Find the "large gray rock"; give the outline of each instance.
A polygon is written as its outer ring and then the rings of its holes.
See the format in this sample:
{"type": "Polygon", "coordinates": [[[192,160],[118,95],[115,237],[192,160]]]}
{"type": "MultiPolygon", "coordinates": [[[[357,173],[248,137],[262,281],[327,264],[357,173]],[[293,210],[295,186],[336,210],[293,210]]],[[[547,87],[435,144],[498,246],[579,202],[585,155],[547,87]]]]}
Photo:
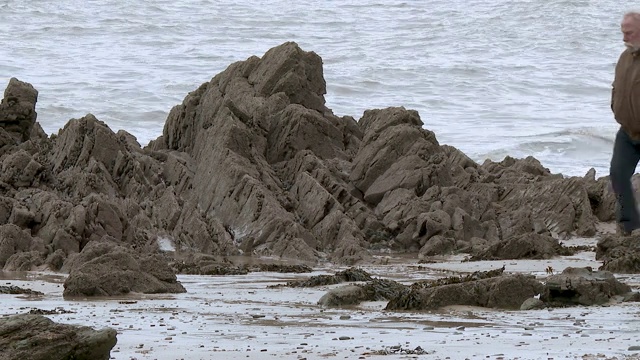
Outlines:
{"type": "Polygon", "coordinates": [[[83,250],[64,265],[63,271],[68,271],[69,275],[64,284],[63,297],[86,296],[109,296],[126,294],[131,292],[144,293],[181,293],[186,291],[170,268],[166,259],[154,254],[137,254],[132,250],[107,239],[92,241],[83,250]]]}
{"type": "Polygon", "coordinates": [[[54,323],[53,321],[42,315],[24,314],[4,317],[0,317],[0,359],[7,360],[17,360],[21,359],[38,360],[110,360],[110,352],[117,342],[116,335],[116,330],[109,328],[95,330],[89,327],[54,323]]]}

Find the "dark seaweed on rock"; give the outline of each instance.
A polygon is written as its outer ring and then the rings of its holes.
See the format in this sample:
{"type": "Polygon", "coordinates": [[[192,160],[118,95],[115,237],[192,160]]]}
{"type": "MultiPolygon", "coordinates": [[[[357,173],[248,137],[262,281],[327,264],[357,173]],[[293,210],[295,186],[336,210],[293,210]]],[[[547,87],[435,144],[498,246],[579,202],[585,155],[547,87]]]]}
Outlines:
{"type": "Polygon", "coordinates": [[[375,278],[365,284],[355,284],[362,288],[364,295],[362,301],[372,301],[389,300],[399,296],[408,291],[408,287],[393,280],[375,278]]]}
{"type": "Polygon", "coordinates": [[[254,272],[259,272],[257,271],[266,272],[291,273],[308,273],[313,271],[313,269],[307,265],[299,265],[277,264],[259,264],[258,266],[250,267],[250,270],[254,272]]]}
{"type": "Polygon", "coordinates": [[[477,271],[470,274],[446,277],[433,280],[426,280],[418,281],[412,284],[411,287],[412,290],[422,289],[440,286],[467,282],[490,278],[503,275],[505,268],[504,264],[501,268],[485,271],[477,271]]]}
{"type": "Polygon", "coordinates": [[[350,268],[332,275],[321,275],[313,276],[305,280],[288,281],[284,286],[289,287],[313,287],[331,285],[347,282],[361,282],[373,280],[370,274],[361,269],[355,268],[350,268]]]}
{"type": "Polygon", "coordinates": [[[26,289],[15,286],[0,286],[0,294],[16,294],[37,295],[45,295],[41,292],[29,289],[26,289]]]}

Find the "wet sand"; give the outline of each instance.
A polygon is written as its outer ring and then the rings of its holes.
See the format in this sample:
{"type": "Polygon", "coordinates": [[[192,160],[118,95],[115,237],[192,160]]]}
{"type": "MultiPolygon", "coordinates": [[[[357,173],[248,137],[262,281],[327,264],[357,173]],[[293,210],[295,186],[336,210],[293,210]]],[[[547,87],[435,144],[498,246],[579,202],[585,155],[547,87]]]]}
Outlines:
{"type": "MultiPolygon", "coordinates": [[[[51,310],[61,308],[73,313],[47,315],[54,321],[100,327],[112,327],[118,331],[118,342],[112,352],[112,359],[124,360],[139,359],[364,359],[386,358],[379,353],[394,354],[390,358],[469,359],[637,359],[640,351],[629,350],[640,345],[640,304],[613,301],[605,306],[579,307],[524,311],[501,311],[481,308],[453,307],[434,312],[383,312],[386,302],[368,302],[349,309],[324,309],[316,303],[332,286],[312,288],[267,287],[320,274],[331,274],[346,268],[327,266],[306,274],[254,273],[238,276],[178,276],[188,292],[184,294],[158,295],[133,294],[117,298],[63,300],[62,295],[65,274],[43,273],[0,273],[0,285],[14,285],[44,292],[45,296],[1,295],[1,315],[25,313],[32,309],[51,310]]],[[[569,257],[547,260],[462,262],[463,257],[453,257],[436,263],[422,264],[404,257],[388,257],[388,265],[361,266],[375,277],[389,278],[409,284],[418,279],[431,279],[456,273],[492,269],[505,265],[505,272],[520,272],[533,274],[542,279],[548,275],[545,269],[550,266],[558,273],[568,266],[601,266],[591,251],[569,257]]],[[[640,275],[616,275],[638,292],[640,275]]],[[[596,243],[594,239],[576,239],[567,245],[596,243]]]]}

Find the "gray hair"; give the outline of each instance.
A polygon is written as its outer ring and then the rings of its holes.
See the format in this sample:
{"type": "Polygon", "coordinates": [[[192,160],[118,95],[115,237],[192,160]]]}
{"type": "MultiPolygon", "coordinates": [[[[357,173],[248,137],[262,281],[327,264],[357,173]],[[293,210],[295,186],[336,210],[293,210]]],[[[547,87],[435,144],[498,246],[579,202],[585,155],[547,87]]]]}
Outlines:
{"type": "Polygon", "coordinates": [[[623,18],[630,17],[631,17],[636,21],[640,21],[640,11],[629,11],[624,14],[623,18]]]}

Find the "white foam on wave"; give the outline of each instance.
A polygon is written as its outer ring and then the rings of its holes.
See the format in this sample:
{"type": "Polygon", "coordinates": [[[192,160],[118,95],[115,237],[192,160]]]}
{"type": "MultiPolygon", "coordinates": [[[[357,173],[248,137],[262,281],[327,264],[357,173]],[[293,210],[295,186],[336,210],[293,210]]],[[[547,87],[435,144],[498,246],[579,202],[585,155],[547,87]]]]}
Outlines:
{"type": "MultiPolygon", "coordinates": [[[[615,61],[622,48],[619,33],[619,16],[634,4],[632,0],[525,2],[475,1],[472,7],[465,2],[448,1],[422,2],[360,0],[357,5],[337,0],[313,3],[298,3],[280,0],[259,2],[220,0],[203,7],[196,2],[178,0],[149,2],[86,2],[80,7],[53,1],[29,2],[9,1],[0,13],[0,22],[13,30],[0,36],[8,48],[0,57],[0,81],[5,84],[13,76],[33,84],[39,92],[38,121],[48,134],[56,132],[70,120],[91,113],[115,130],[123,129],[137,137],[142,146],[161,135],[167,112],[195,88],[235,62],[262,55],[269,48],[294,39],[304,50],[317,52],[323,59],[325,80],[328,85],[327,104],[337,115],[361,116],[366,109],[403,106],[418,110],[426,128],[434,131],[441,143],[453,145],[471,156],[514,146],[511,136],[610,124],[615,125],[609,107],[610,89],[615,61]],[[565,29],[566,16],[574,18],[572,32],[565,29]],[[474,31],[468,32],[469,21],[474,22],[474,31]],[[190,16],[175,17],[176,12],[190,16]]],[[[563,170],[572,155],[567,153],[560,157],[548,157],[543,164],[556,172],[563,170]]],[[[609,161],[603,156],[584,159],[605,168],[609,161]]]]}
{"type": "Polygon", "coordinates": [[[158,246],[161,251],[170,252],[175,252],[176,250],[174,243],[171,239],[163,237],[159,237],[158,236],[157,241],[158,246]]]}

